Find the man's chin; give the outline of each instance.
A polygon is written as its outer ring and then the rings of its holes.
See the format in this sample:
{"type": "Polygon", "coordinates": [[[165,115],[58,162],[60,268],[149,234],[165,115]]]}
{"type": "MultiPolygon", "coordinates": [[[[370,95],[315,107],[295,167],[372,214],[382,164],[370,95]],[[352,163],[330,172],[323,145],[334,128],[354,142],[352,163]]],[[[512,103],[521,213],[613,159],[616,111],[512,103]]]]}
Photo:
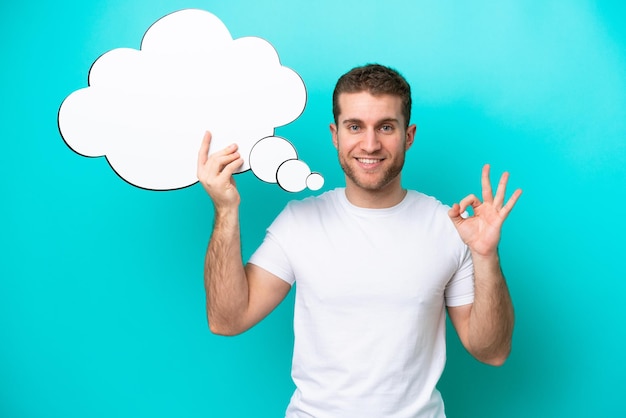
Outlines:
{"type": "Polygon", "coordinates": [[[379,192],[385,190],[389,186],[393,179],[390,179],[386,177],[380,178],[360,178],[357,176],[352,176],[348,175],[352,183],[359,188],[366,191],[373,192],[379,192]]]}
{"type": "Polygon", "coordinates": [[[340,164],[347,178],[357,187],[364,190],[372,192],[379,192],[385,190],[400,174],[402,167],[395,169],[388,169],[384,172],[378,171],[367,173],[358,171],[358,168],[354,168],[347,164],[343,164],[340,160],[340,164]]]}

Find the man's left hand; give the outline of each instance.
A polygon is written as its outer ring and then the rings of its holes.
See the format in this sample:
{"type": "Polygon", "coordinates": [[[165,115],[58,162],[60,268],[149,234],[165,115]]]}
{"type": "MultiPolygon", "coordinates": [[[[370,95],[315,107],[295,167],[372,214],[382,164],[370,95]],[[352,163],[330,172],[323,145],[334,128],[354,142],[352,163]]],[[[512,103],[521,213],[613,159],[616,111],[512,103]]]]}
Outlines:
{"type": "Polygon", "coordinates": [[[475,195],[471,194],[452,206],[448,213],[458,231],[460,236],[470,249],[473,255],[487,257],[497,255],[497,249],[500,239],[502,225],[522,193],[522,189],[517,189],[505,204],[504,204],[506,188],[509,176],[508,172],[503,172],[494,197],[489,176],[490,167],[487,163],[482,170],[482,202],[475,195]],[[469,206],[473,207],[474,215],[469,217],[462,216],[469,206]]]}

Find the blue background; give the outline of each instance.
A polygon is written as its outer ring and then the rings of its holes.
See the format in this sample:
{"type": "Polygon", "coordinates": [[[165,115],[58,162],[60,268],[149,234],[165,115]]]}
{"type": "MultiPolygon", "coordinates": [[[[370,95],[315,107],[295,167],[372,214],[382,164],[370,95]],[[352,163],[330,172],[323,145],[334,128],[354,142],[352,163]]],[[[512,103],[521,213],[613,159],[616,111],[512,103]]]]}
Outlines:
{"type": "MultiPolygon", "coordinates": [[[[621,298],[626,290],[623,270],[626,198],[626,9],[623,2],[561,1],[330,1],[74,1],[5,2],[0,6],[1,78],[0,221],[0,417],[278,417],[282,414],[294,387],[289,377],[292,340],[291,322],[293,294],[261,324],[242,336],[227,338],[210,335],[205,317],[201,266],[212,223],[212,206],[200,185],[166,193],[138,189],[118,178],[103,158],[83,158],[66,147],[57,129],[57,111],[64,97],[86,85],[89,67],[103,52],[120,47],[138,48],[144,31],[158,18],[182,8],[202,8],[219,16],[234,37],[259,36],[274,44],[284,64],[299,73],[307,86],[308,100],[303,116],[276,132],[293,142],[303,160],[326,177],[325,190],[344,184],[328,132],[332,88],[338,76],[355,65],[376,61],[398,68],[412,84],[417,139],[408,156],[403,185],[434,195],[448,205],[469,193],[479,193],[480,168],[489,161],[496,173],[511,170],[511,187],[523,187],[524,194],[505,226],[500,252],[517,313],[513,352],[502,369],[481,365],[467,355],[450,329],[448,364],[440,385],[450,417],[613,417],[624,416],[626,334],[621,298]]],[[[307,193],[288,194],[248,173],[236,176],[243,199],[241,210],[244,258],[261,242],[266,227],[289,199],[306,197],[307,193]]]]}

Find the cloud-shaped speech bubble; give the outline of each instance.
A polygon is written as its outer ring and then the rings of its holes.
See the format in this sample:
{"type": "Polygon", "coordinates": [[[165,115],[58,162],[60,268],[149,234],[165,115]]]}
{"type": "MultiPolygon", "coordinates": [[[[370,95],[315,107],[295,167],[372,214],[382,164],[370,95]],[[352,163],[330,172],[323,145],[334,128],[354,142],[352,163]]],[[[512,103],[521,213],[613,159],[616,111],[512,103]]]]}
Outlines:
{"type": "Polygon", "coordinates": [[[275,50],[269,42],[257,37],[232,38],[226,26],[213,14],[199,9],[187,9],[167,15],[155,22],[144,35],[140,50],[120,48],[105,53],[96,60],[89,71],[88,87],[73,92],[62,102],[58,116],[59,129],[66,144],[79,154],[91,157],[105,156],[114,171],[127,182],[138,187],[155,190],[179,189],[196,183],[196,157],[205,130],[212,132],[211,153],[237,142],[244,163],[238,172],[250,170],[261,180],[278,184],[287,191],[300,191],[307,187],[316,191],[323,186],[323,176],[311,172],[306,164],[298,159],[295,149],[289,142],[274,135],[274,129],[292,122],[300,116],[306,103],[306,91],[303,81],[296,72],[282,65],[275,50]]]}

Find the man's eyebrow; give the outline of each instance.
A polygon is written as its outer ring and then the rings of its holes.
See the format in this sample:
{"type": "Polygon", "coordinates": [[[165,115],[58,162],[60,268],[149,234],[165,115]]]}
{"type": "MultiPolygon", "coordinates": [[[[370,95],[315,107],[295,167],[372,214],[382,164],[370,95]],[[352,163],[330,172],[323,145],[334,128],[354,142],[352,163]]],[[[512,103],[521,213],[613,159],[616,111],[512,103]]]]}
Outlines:
{"type": "Polygon", "coordinates": [[[343,125],[352,124],[361,124],[362,122],[362,120],[355,118],[349,118],[351,119],[346,119],[341,122],[343,125]]]}
{"type": "Polygon", "coordinates": [[[385,119],[384,119],[377,123],[380,123],[378,124],[387,123],[393,123],[398,124],[400,123],[398,119],[396,118],[387,118],[385,119]]]}
{"type": "MultiPolygon", "coordinates": [[[[348,124],[359,124],[363,123],[363,121],[357,118],[350,118],[342,121],[341,124],[345,125],[348,124]]],[[[377,124],[390,123],[394,123],[398,124],[400,123],[398,119],[396,118],[385,118],[375,123],[377,124]]]]}

